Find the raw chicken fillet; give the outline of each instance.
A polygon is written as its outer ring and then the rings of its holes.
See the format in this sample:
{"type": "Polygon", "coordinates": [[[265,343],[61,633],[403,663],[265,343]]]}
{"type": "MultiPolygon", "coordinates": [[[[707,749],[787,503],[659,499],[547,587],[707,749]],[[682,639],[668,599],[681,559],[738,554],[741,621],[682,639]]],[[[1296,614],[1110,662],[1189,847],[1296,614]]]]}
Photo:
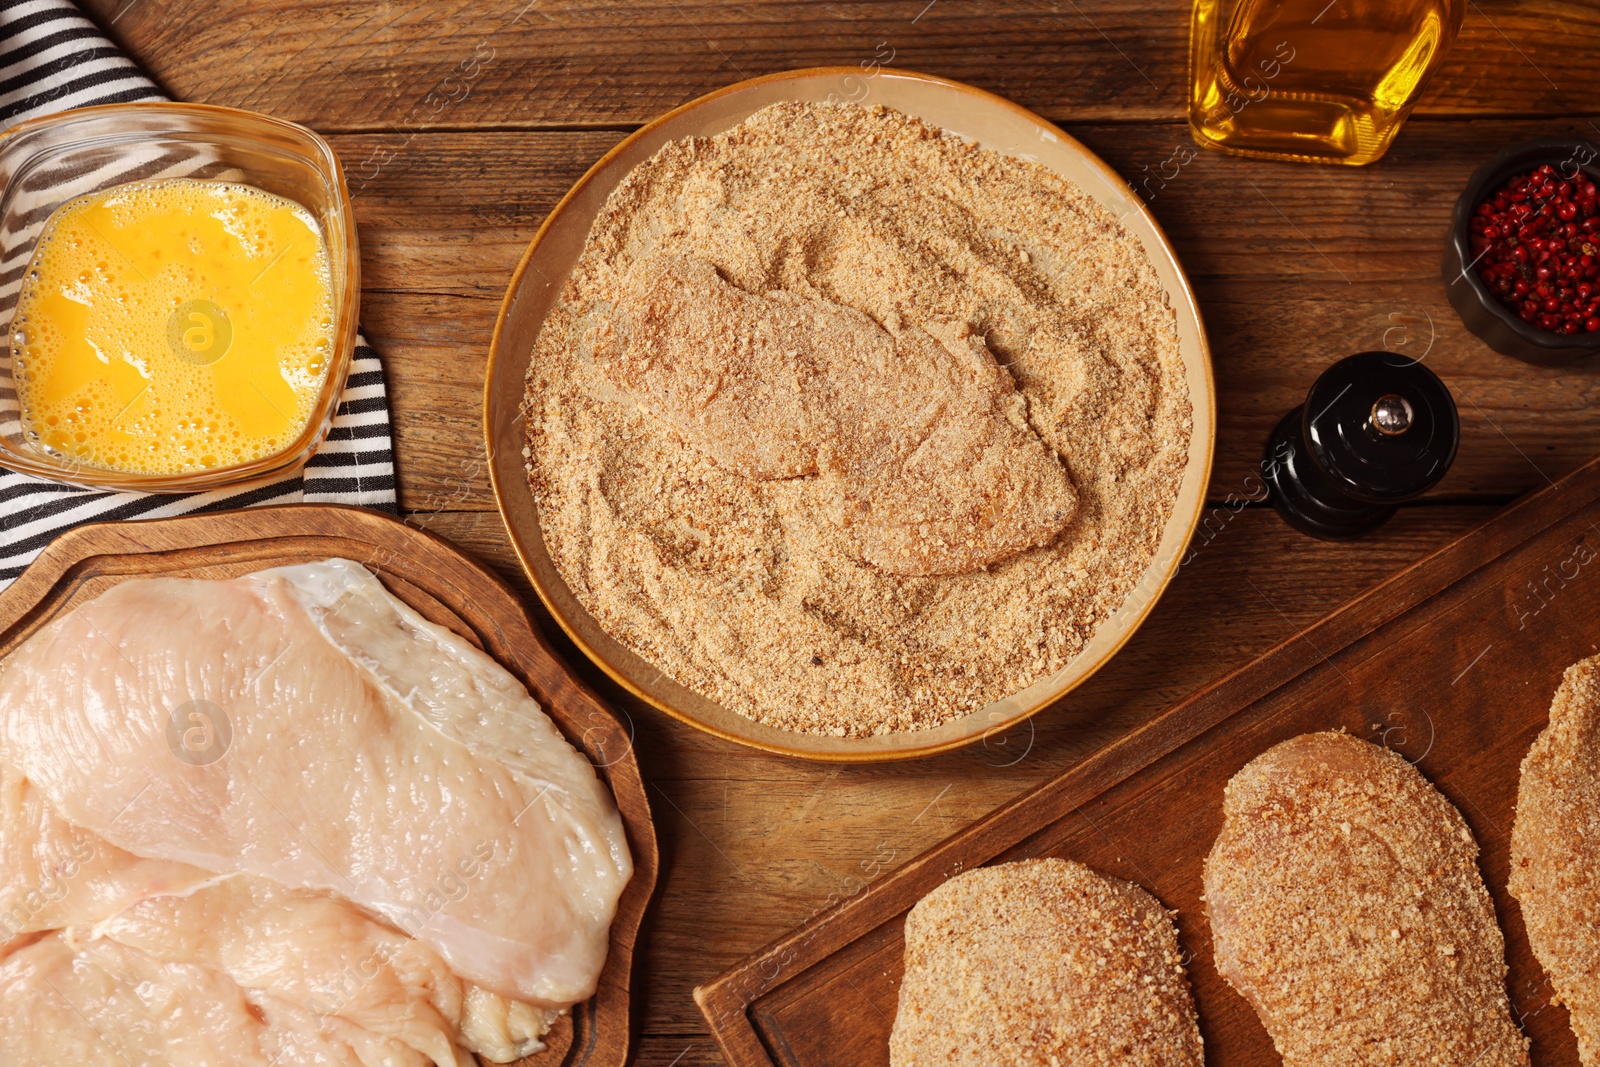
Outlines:
{"type": "Polygon", "coordinates": [[[502,1063],[533,1052],[557,1015],[594,993],[618,899],[632,872],[616,804],[591,767],[511,675],[465,641],[415,614],[358,564],[335,560],[223,580],[128,580],[44,628],[0,664],[0,1062],[12,1067],[49,1063],[471,1064],[468,1052],[502,1063]]]}

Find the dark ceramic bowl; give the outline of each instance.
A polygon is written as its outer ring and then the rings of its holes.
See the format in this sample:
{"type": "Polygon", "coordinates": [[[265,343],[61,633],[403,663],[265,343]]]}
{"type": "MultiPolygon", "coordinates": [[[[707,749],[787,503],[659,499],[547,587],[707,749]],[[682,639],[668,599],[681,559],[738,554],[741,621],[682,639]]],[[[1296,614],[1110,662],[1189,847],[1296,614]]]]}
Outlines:
{"type": "Polygon", "coordinates": [[[1442,267],[1450,302],[1467,328],[1497,352],[1539,365],[1562,365],[1600,351],[1600,333],[1559,334],[1528,324],[1490,292],[1472,266],[1468,225],[1478,205],[1501,188],[1510,179],[1547,163],[1568,174],[1576,167],[1600,183],[1600,145],[1578,138],[1542,138],[1508,148],[1474,173],[1457,202],[1442,267]]]}

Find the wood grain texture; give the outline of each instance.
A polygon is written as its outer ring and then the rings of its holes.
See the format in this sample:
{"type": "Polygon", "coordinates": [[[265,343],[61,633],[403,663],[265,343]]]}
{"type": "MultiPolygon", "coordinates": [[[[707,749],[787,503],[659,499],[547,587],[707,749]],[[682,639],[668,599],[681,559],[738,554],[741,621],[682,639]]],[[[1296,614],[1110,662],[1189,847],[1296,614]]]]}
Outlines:
{"type": "Polygon", "coordinates": [[[640,925],[656,884],[659,859],[650,801],[634,755],[632,733],[562,664],[506,585],[443,541],[403,523],[367,510],[327,505],[298,505],[79,527],[60,536],[0,597],[0,657],[10,652],[46,623],[127,579],[155,576],[224,579],[270,567],[310,562],[340,556],[363,564],[380,578],[388,590],[426,618],[471,641],[518,677],[568,738],[589,759],[618,800],[636,871],[619,901],[597,994],[556,1023],[544,1052],[520,1061],[521,1067],[621,1067],[628,1060],[631,1032],[630,989],[640,925]]]}
{"type": "Polygon", "coordinates": [[[1536,1067],[1577,1065],[1575,1042],[1530,952],[1517,908],[1504,891],[1521,758],[1546,722],[1550,699],[1565,667],[1600,648],[1600,569],[1593,566],[1600,529],[1600,459],[1366,594],[1213,687],[1203,690],[1044,785],[935,847],[703,987],[695,995],[733,1067],[867,1067],[888,1062],[887,1037],[896,1009],[905,912],[954,873],[991,862],[1038,856],[1064,856],[1142,885],[1176,912],[1210,1063],[1232,1067],[1272,1067],[1281,1061],[1250,1007],[1216,973],[1201,900],[1201,866],[1221,825],[1223,787],[1244,764],[1279,741],[1315,730],[1341,729],[1388,746],[1416,764],[1461,810],[1482,848],[1480,863],[1505,931],[1514,1012],[1532,1039],[1536,1067]]]}
{"type": "MultiPolygon", "coordinates": [[[[1494,354],[1460,329],[1436,274],[1449,206],[1472,168],[1503,144],[1552,131],[1589,131],[1600,74],[1600,10],[1579,0],[1472,0],[1457,47],[1388,156],[1374,167],[1325,169],[1198,156],[1164,187],[1153,175],[1189,139],[1181,118],[1188,8],[1182,0],[824,3],[682,1],[501,3],[232,0],[197,7],[177,0],[85,0],[85,6],[177,97],[258,108],[329,131],[352,177],[364,259],[364,324],[384,356],[396,394],[398,463],[409,520],[478,554],[539,610],[505,540],[480,461],[479,390],[495,313],[518,256],[560,194],[630,128],[710,88],[786,66],[879,61],[894,48],[893,65],[973,81],[1056,119],[1146,191],[1198,288],[1215,355],[1221,418],[1212,508],[1202,523],[1196,552],[1137,636],[1102,673],[1001,745],[890,768],[818,768],[733,748],[631,703],[594,668],[574,660],[576,671],[632,724],[666,860],[661,893],[642,941],[633,1005],[641,1027],[635,1062],[650,1067],[722,1064],[690,989],[1030,787],[1057,775],[1381,580],[1493,515],[1499,503],[1573,469],[1600,449],[1593,369],[1534,370],[1494,354]],[[1244,496],[1265,431],[1334,357],[1434,334],[1430,357],[1462,399],[1462,457],[1431,503],[1408,508],[1370,539],[1337,545],[1305,540],[1244,496]]],[[[567,656],[574,652],[551,626],[548,637],[567,656]]]]}
{"type": "MultiPolygon", "coordinates": [[[[1057,121],[1173,121],[1184,116],[1190,3],[1185,0],[1072,0],[1063,4],[1031,0],[893,0],[889,2],[818,0],[655,0],[620,2],[597,0],[414,0],[374,4],[356,0],[227,0],[198,7],[182,0],[91,0],[87,5],[175,96],[265,111],[327,129],[411,129],[437,123],[460,127],[632,125],[733,81],[798,67],[879,63],[948,76],[994,91],[1057,121]]],[[[1600,34],[1600,11],[1577,0],[1476,0],[1467,7],[1461,37],[1420,104],[1422,114],[1513,115],[1591,112],[1600,34]]]]}

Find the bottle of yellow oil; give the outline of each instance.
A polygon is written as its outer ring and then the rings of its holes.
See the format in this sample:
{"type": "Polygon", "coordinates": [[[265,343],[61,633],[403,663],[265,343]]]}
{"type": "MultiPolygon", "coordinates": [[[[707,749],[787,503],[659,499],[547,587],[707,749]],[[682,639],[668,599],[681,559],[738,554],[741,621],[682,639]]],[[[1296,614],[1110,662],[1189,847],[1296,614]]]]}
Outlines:
{"type": "Polygon", "coordinates": [[[1191,25],[1189,122],[1197,143],[1234,154],[1264,158],[1359,165],[1381,158],[1460,28],[1465,0],[1196,0],[1191,25]]]}

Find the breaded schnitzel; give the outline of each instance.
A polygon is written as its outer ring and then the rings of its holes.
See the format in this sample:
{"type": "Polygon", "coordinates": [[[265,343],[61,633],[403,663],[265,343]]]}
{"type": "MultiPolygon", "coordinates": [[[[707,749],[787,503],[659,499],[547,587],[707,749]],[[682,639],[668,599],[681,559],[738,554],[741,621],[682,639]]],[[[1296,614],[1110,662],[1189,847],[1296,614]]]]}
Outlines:
{"type": "Polygon", "coordinates": [[[969,572],[1049,542],[1071,521],[1078,497],[1062,464],[1027,423],[1025,399],[979,338],[961,334],[938,338],[923,328],[905,324],[893,335],[860,310],[821,299],[804,299],[783,292],[754,296],[726,283],[707,260],[652,255],[635,262],[616,320],[602,323],[591,340],[613,383],[726,469],[760,481],[820,474],[836,483],[840,523],[850,530],[865,561],[890,573],[914,576],[969,572]]]}
{"type": "Polygon", "coordinates": [[[1523,760],[1512,842],[1509,890],[1520,905],[1532,950],[1552,981],[1557,1001],[1567,1006],[1583,1064],[1600,1064],[1600,928],[1595,921],[1600,912],[1600,657],[1591,657],[1568,668],[1552,702],[1549,722],[1523,760]]]}
{"type": "Polygon", "coordinates": [[[1233,777],[1225,790],[1224,825],[1205,864],[1205,896],[1219,973],[1255,1008],[1287,1067],[1365,1067],[1439,1064],[1454,1067],[1522,1067],[1528,1063],[1527,1041],[1511,1019],[1505,985],[1504,945],[1491,900],[1476,865],[1477,846],[1461,814],[1410,764],[1389,750],[1341,733],[1315,733],[1287,740],[1257,757],[1233,777]]]}
{"type": "Polygon", "coordinates": [[[1204,1052],[1171,917],[1152,896],[1140,888],[1065,859],[1037,859],[971,870],[947,881],[912,908],[906,923],[906,966],[890,1048],[892,1067],[1007,1065],[1011,1067],[1201,1067],[1204,1052]]]}

